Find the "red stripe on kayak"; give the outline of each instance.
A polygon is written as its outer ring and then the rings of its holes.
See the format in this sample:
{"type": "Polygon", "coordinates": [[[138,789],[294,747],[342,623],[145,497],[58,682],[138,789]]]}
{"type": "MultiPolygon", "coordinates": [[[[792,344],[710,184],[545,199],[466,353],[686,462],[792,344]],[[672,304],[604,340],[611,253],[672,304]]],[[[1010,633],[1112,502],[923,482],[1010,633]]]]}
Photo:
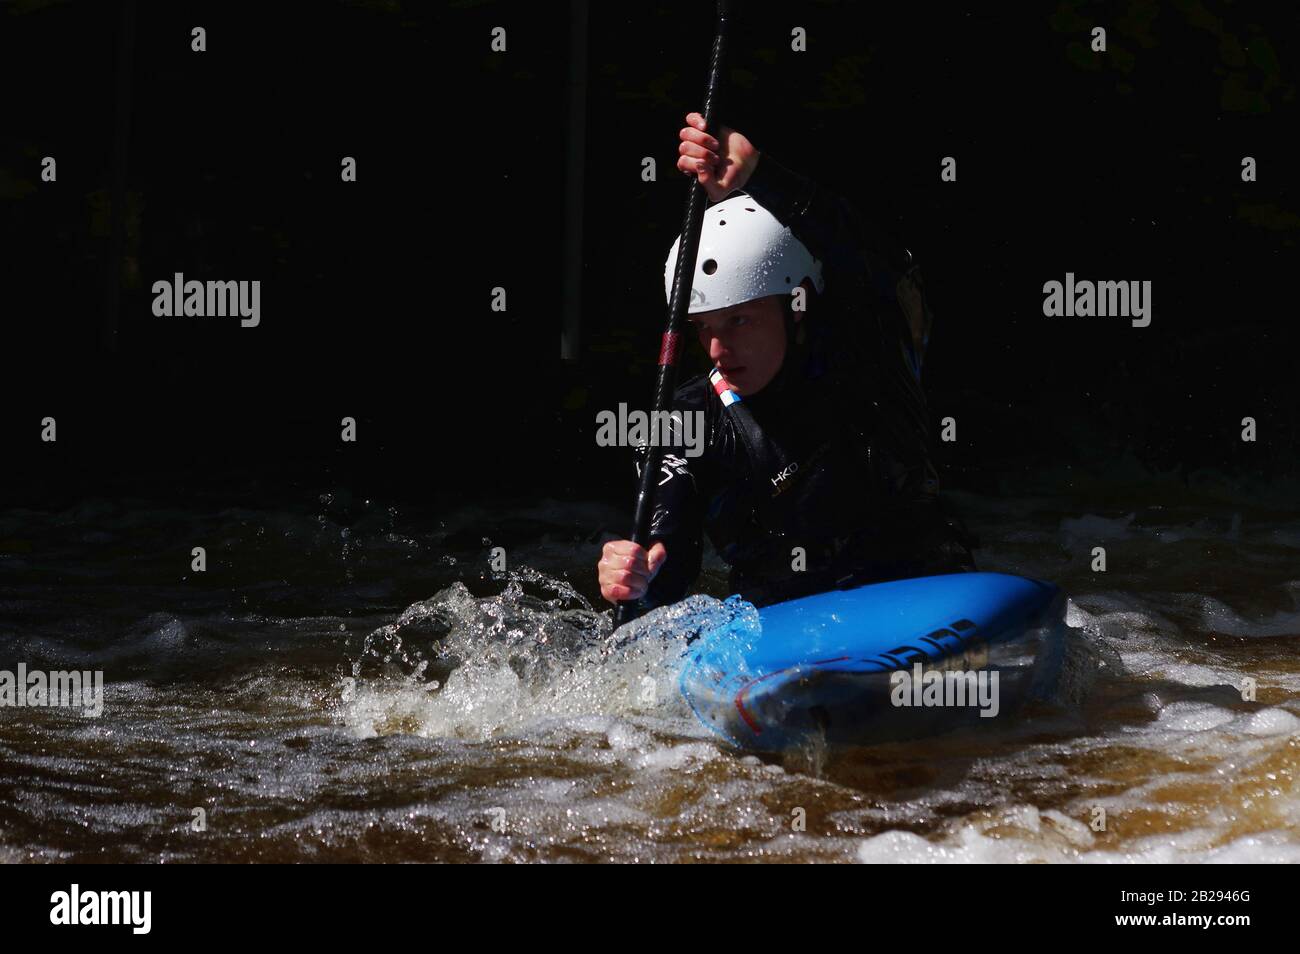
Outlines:
{"type": "MultiPolygon", "coordinates": [[[[748,682],[738,691],[734,699],[735,706],[742,719],[751,730],[757,735],[761,734],[761,729],[745,708],[744,697],[753,686],[760,682],[797,667],[786,667],[786,668],[769,673],[748,682]]],[[[809,662],[807,665],[822,665],[852,659],[849,655],[809,662]]]]}
{"type": "Polygon", "coordinates": [[[755,734],[761,734],[761,729],[753,720],[744,707],[744,697],[751,687],[760,682],[780,674],[793,667],[787,667],[754,679],[745,684],[737,693],[734,702],[737,709],[742,718],[755,734]]]}
{"type": "Polygon", "coordinates": [[[749,683],[738,692],[734,701],[736,707],[742,719],[755,735],[761,734],[761,729],[753,720],[744,707],[743,701],[743,697],[752,683],[749,683]]]}

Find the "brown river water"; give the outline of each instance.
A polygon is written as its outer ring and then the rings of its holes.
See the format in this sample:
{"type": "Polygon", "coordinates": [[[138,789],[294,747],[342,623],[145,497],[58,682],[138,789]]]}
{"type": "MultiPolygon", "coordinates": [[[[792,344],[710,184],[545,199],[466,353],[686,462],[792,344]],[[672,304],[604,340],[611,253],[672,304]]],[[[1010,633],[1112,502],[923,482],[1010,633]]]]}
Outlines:
{"type": "MultiPolygon", "coordinates": [[[[198,499],[183,511],[142,500],[90,500],[70,510],[0,512],[0,669],[102,670],[105,686],[100,716],[72,708],[0,707],[0,861],[958,861],[1133,862],[1300,861],[1300,487],[1230,485],[1207,476],[1190,482],[1143,477],[1089,486],[1075,480],[1016,497],[955,494],[952,502],[982,539],[981,568],[1056,580],[1070,596],[1066,620],[1091,669],[1079,692],[992,727],[875,748],[760,758],[731,751],[698,723],[675,690],[684,630],[712,619],[722,607],[705,596],[643,622],[637,640],[610,640],[608,617],[596,611],[592,569],[599,544],[627,515],[600,505],[547,500],[419,512],[365,505],[348,527],[332,520],[327,495],[259,507],[198,499]],[[190,549],[207,547],[207,573],[190,572],[190,549]],[[1107,571],[1092,571],[1092,547],[1106,547],[1107,571]],[[506,571],[489,567],[492,546],[505,547],[506,571]],[[1247,677],[1257,685],[1253,702],[1239,691],[1247,677]]],[[[722,597],[720,563],[712,561],[703,589],[722,597]]]]}

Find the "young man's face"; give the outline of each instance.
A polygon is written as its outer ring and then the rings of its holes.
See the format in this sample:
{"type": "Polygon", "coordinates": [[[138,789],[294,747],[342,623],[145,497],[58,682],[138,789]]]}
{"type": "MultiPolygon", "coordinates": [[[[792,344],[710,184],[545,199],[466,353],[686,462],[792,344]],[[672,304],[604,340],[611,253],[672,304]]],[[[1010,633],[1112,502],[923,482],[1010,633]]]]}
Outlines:
{"type": "Polygon", "coordinates": [[[785,295],[773,295],[742,304],[689,316],[710,359],[719,369],[735,391],[743,396],[756,394],[774,379],[782,366],[787,346],[782,303],[785,295]]]}

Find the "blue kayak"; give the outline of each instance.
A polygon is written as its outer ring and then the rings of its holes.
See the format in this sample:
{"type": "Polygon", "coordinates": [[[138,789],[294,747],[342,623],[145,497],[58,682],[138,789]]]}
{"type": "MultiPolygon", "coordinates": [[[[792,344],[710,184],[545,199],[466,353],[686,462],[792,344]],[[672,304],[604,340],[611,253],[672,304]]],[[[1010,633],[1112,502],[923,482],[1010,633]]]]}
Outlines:
{"type": "Polygon", "coordinates": [[[1031,697],[1048,692],[1059,670],[1063,652],[1063,595],[1052,583],[997,573],[964,573],[901,580],[815,595],[760,608],[758,628],[735,621],[707,631],[691,644],[680,680],[681,692],[702,722],[734,746],[751,751],[780,752],[813,741],[834,745],[860,745],[919,737],[966,726],[996,723],[1031,697]]]}

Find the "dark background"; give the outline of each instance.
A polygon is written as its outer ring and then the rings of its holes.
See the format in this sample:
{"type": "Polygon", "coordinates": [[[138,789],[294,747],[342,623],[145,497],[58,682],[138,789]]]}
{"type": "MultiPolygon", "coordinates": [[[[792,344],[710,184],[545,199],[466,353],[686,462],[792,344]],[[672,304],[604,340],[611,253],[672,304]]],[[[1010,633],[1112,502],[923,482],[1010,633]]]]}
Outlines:
{"type": "MultiPolygon", "coordinates": [[[[184,496],[199,485],[247,496],[330,486],[384,499],[461,501],[537,494],[631,502],[630,453],[594,446],[597,410],[648,403],[664,305],[661,267],[681,219],[687,180],[673,169],[683,113],[700,105],[713,26],[710,3],[590,4],[588,40],[581,359],[560,360],[571,4],[565,3],[134,3],[128,92],[121,87],[122,3],[33,1],[0,4],[0,62],[5,108],[0,146],[4,402],[0,422],[8,503],[49,506],[127,491],[184,496]],[[150,285],[179,271],[189,279],[262,280],[262,326],[243,330],[236,319],[154,318],[150,285]],[[114,133],[126,128],[123,260],[111,262],[114,133]],[[116,340],[106,337],[114,266],[122,274],[116,340]],[[359,444],[339,444],[341,417],[359,419],[359,444]],[[339,182],[340,157],[358,158],[359,182],[339,182]],[[490,288],[507,288],[509,312],[489,311],[490,288]],[[58,183],[38,180],[44,155],[58,159],[58,183]],[[58,419],[58,444],[38,440],[45,415],[58,419]],[[489,52],[492,27],[507,28],[508,53],[489,52]],[[207,27],[208,52],[191,53],[189,30],[207,27]],[[658,159],[658,182],[641,182],[641,157],[658,159]]],[[[934,418],[957,417],[959,442],[937,448],[949,485],[992,489],[1065,466],[1102,476],[1130,457],[1150,472],[1277,476],[1294,472],[1297,236],[1295,47],[1300,17],[1290,4],[1047,2],[995,13],[934,4],[752,3],[739,21],[722,118],[788,165],[851,197],[864,214],[919,254],[938,318],[926,372],[934,418]],[[1080,279],[1152,280],[1155,318],[1142,330],[1121,318],[1043,318],[1041,285],[1070,271],[1080,279]],[[1108,28],[1109,53],[1088,51],[1092,26],[1108,28]],[[939,159],[957,157],[958,182],[939,182],[939,159]],[[791,27],[807,28],[809,53],[790,52],[791,27]],[[1241,417],[1259,420],[1259,442],[1240,442],[1241,417]],[[1259,182],[1240,182],[1240,159],[1258,159],[1259,182]]]]}

